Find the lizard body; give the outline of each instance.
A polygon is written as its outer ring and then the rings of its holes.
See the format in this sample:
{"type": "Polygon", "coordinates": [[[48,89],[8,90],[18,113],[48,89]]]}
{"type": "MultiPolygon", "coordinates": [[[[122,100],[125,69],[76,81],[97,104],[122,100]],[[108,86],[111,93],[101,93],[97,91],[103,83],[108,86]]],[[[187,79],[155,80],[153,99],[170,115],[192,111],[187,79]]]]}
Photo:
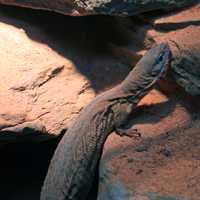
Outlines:
{"type": "Polygon", "coordinates": [[[126,131],[119,129],[126,122],[127,118],[132,110],[143,96],[145,96],[165,72],[170,59],[170,50],[167,44],[160,44],[148,51],[122,83],[112,89],[105,92],[97,96],[81,113],[74,123],[63,137],[56,150],[51,162],[41,193],[41,200],[86,200],[94,178],[96,168],[102,153],[103,146],[109,134],[110,134],[114,131],[122,135],[126,135],[126,131]]]}

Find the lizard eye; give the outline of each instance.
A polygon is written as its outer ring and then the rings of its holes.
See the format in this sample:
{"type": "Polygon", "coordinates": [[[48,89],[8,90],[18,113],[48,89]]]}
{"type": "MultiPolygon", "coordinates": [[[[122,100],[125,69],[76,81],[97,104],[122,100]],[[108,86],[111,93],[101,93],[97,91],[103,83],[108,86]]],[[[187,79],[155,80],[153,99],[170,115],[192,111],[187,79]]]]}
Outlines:
{"type": "Polygon", "coordinates": [[[163,60],[163,54],[160,54],[157,60],[158,64],[159,63],[163,60]]]}

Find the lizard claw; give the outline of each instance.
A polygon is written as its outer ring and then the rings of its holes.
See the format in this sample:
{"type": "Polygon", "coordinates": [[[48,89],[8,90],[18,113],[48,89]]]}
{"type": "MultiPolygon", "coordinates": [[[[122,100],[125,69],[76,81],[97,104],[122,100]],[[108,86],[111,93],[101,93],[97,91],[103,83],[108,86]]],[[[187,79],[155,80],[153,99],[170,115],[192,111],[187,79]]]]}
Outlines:
{"type": "Polygon", "coordinates": [[[115,131],[117,132],[115,133],[122,137],[125,136],[132,138],[136,138],[137,139],[141,137],[141,133],[137,130],[139,129],[125,129],[117,128],[115,131]]]}

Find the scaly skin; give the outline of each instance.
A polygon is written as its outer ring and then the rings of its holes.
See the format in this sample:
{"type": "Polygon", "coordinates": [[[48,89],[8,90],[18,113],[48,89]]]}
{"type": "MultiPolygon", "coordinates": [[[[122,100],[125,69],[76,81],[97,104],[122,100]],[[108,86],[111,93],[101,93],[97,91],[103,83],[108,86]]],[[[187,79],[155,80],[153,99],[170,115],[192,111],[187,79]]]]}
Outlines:
{"type": "MultiPolygon", "coordinates": [[[[170,50],[167,44],[160,44],[148,51],[141,60],[122,83],[110,90],[98,96],[83,110],[73,125],[68,130],[57,147],[49,168],[41,193],[41,200],[86,200],[94,178],[96,168],[101,155],[103,146],[109,134],[116,130],[125,123],[127,118],[132,110],[143,96],[146,95],[155,84],[164,74],[170,59],[170,50]]],[[[122,132],[120,128],[119,134],[126,134],[126,131],[122,132]]]]}

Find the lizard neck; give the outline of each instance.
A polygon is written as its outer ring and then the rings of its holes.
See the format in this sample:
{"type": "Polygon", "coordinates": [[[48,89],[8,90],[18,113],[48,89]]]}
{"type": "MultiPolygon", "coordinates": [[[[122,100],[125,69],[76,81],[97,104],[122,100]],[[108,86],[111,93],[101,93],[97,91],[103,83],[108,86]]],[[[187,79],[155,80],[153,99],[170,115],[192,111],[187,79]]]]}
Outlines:
{"type": "Polygon", "coordinates": [[[155,84],[161,77],[165,69],[164,67],[161,69],[159,74],[155,77],[153,77],[146,73],[145,68],[142,63],[137,65],[136,66],[129,74],[123,82],[121,83],[120,88],[126,97],[129,102],[137,104],[142,98],[143,97],[152,89],[155,84]]]}

